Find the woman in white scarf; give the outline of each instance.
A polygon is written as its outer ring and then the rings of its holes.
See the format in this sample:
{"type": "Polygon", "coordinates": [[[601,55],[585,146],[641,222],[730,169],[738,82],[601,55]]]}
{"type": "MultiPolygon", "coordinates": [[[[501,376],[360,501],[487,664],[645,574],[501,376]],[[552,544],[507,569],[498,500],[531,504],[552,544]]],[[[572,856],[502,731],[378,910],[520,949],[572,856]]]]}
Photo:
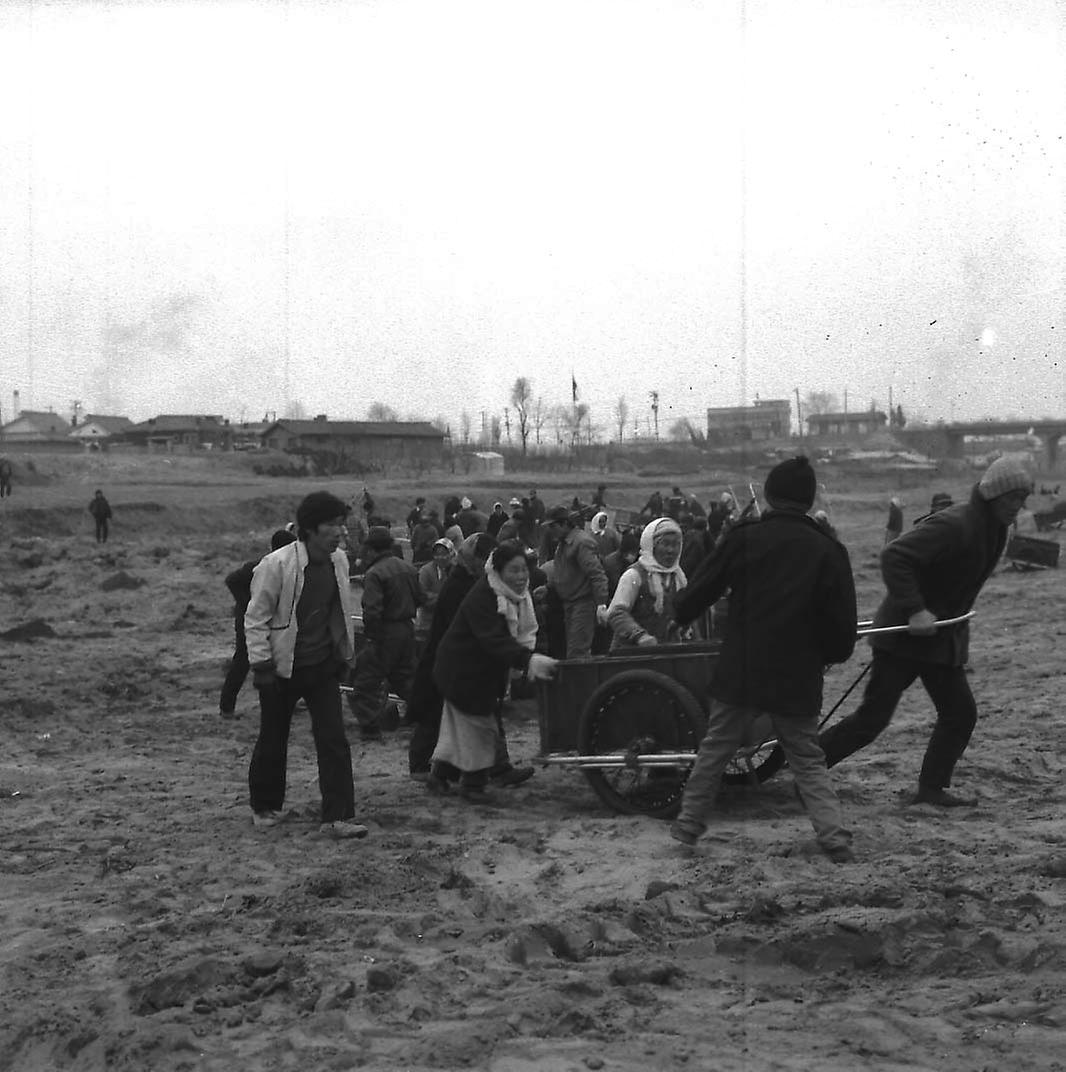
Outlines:
{"type": "Polygon", "coordinates": [[[614,632],[611,648],[662,643],[674,638],[674,603],[679,592],[685,587],[687,580],[679,562],[682,545],[682,530],[677,522],[667,517],[661,517],[647,524],[641,535],[638,561],[623,574],[607,612],[608,621],[614,632]]]}
{"type": "Polygon", "coordinates": [[[435,778],[442,763],[462,771],[461,794],[468,799],[484,799],[488,774],[501,757],[501,732],[497,717],[511,670],[524,671],[530,679],[550,678],[557,661],[535,653],[537,623],[532,598],[528,590],[529,571],[523,548],[510,542],[498,546],[485,566],[485,576],[469,592],[439,646],[434,669],[434,679],[444,699],[440,731],[433,757],[435,778]]]}

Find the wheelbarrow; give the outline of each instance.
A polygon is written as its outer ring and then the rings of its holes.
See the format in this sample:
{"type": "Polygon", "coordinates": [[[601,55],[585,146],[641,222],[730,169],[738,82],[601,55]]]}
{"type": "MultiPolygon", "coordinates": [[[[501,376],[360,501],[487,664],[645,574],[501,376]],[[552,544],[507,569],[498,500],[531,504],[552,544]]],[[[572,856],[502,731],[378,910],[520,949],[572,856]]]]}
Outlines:
{"type": "MultiPolygon", "coordinates": [[[[599,798],[616,812],[666,818],[675,815],[706,728],[710,685],[721,643],[702,642],[633,648],[609,655],[559,661],[555,678],[538,684],[538,710],[541,754],[537,761],[546,765],[575,767],[581,770],[599,798]]],[[[723,778],[727,785],[758,785],[776,774],[787,763],[767,717],[752,720],[746,739],[732,758],[723,778]]],[[[907,631],[907,625],[874,628],[869,621],[857,623],[859,637],[907,631]]],[[[819,724],[824,725],[864,678],[869,668],[868,663],[819,724]]],[[[935,623],[938,628],[959,624],[973,616],[973,612],[935,623]]]]}

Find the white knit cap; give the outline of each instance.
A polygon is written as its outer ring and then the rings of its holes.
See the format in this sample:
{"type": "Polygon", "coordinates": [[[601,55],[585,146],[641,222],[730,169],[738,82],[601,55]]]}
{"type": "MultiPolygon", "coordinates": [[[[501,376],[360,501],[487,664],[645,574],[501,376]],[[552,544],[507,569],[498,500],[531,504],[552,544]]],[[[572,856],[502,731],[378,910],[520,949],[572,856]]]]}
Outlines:
{"type": "Polygon", "coordinates": [[[1033,489],[1033,479],[1019,460],[1004,456],[992,462],[978,483],[978,492],[985,501],[991,500],[1013,491],[1025,490],[1029,494],[1033,489]]]}

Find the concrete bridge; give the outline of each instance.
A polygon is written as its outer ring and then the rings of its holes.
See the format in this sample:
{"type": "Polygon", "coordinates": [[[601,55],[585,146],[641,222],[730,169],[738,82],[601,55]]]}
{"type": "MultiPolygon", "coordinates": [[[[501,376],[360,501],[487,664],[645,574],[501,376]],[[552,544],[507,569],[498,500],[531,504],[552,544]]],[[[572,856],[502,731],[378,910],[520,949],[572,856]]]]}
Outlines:
{"type": "Polygon", "coordinates": [[[964,447],[966,438],[975,436],[1000,437],[1030,435],[1039,439],[1043,449],[1043,467],[1050,470],[1057,465],[1059,454],[1059,441],[1066,433],[1066,419],[1051,420],[986,420],[966,422],[955,422],[905,429],[912,436],[921,436],[938,456],[962,459],[965,455],[964,447]]]}

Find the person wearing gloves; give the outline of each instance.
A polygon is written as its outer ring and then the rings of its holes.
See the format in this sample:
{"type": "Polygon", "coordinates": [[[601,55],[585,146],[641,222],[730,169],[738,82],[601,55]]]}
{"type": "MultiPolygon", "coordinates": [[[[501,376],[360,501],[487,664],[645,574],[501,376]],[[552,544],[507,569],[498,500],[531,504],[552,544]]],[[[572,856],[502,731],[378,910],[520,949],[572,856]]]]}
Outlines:
{"type": "Polygon", "coordinates": [[[837,864],[853,861],[851,840],[817,740],[825,665],[847,661],[856,643],[856,597],[850,562],[845,549],[808,515],[816,496],[816,475],[805,456],[781,461],[768,475],[763,489],[769,508],[763,515],[735,523],[693,576],[675,605],[678,623],[689,623],[729,591],[725,634],[709,689],[711,701],[706,731],[684,791],[680,812],[671,829],[671,836],[689,847],[696,844],[713,809],[724,771],[752,724],[764,716],[772,723],[822,850],[837,864]]]}
{"type": "Polygon", "coordinates": [[[566,659],[590,656],[597,623],[606,625],[608,591],[607,578],[593,536],[578,526],[572,512],[564,505],[557,505],[547,512],[546,521],[548,540],[555,545],[550,583],[563,606],[566,638],[566,659]]]}
{"type": "Polygon", "coordinates": [[[487,562],[483,573],[466,596],[437,648],[433,677],[443,699],[439,736],[433,753],[434,777],[443,782],[436,765],[445,763],[460,771],[460,796],[471,801],[488,800],[486,786],[499,752],[499,714],[512,669],[522,670],[530,680],[550,679],[555,673],[556,660],[534,652],[538,626],[528,585],[529,573],[525,551],[516,541],[496,546],[487,562]]]}
{"type": "Polygon", "coordinates": [[[686,577],[679,564],[682,545],[682,533],[679,523],[668,517],[661,517],[649,523],[641,533],[639,556],[635,564],[623,573],[608,609],[607,620],[613,631],[611,651],[623,647],[654,645],[676,639],[675,604],[679,594],[686,584],[686,577]]]}
{"type": "Polygon", "coordinates": [[[969,743],[977,718],[976,704],[966,676],[969,633],[968,621],[937,630],[934,622],[967,614],[1004,550],[1009,530],[1033,489],[1032,477],[1021,463],[1004,456],[992,463],[972,490],[968,501],[939,510],[885,546],[881,553],[881,568],[886,594],[873,619],[874,627],[907,624],[907,632],[871,636],[872,665],[859,708],[821,734],[820,741],[830,767],[874,741],[890,722],[902,694],[919,678],[936,709],[936,722],[921,767],[914,802],[943,807],[971,806],[976,800],[949,792],[954,769],[969,743]]]}
{"type": "Polygon", "coordinates": [[[348,506],[328,491],[307,494],[297,508],[297,540],[265,556],[253,571],[250,598],[244,621],[248,655],[260,703],[260,727],[247,775],[254,826],[272,828],[282,821],[286,786],[287,748],[293,711],[301,697],[307,704],[317,757],[321,807],[321,833],[337,838],[365,837],[368,828],[348,821],[354,818],[354,790],[351,754],[343,723],[340,689],[355,651],[348,560],[340,545],[344,537],[348,506]]]}

